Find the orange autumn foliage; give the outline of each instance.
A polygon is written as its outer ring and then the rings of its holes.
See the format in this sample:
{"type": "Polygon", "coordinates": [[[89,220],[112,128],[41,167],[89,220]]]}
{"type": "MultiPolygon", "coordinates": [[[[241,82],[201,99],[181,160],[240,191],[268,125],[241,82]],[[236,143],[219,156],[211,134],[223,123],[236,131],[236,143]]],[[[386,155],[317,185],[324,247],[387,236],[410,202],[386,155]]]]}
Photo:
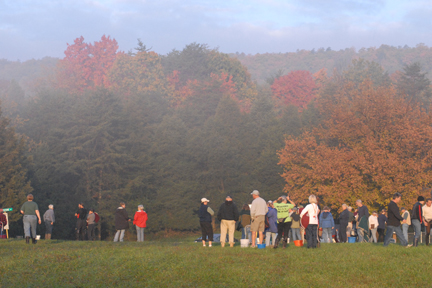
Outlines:
{"type": "Polygon", "coordinates": [[[300,137],[286,139],[284,148],[279,152],[280,162],[284,169],[282,176],[286,182],[285,190],[297,201],[306,199],[312,193],[318,195],[325,204],[337,210],[342,203],[354,205],[355,199],[360,199],[370,207],[387,205],[393,193],[402,192],[402,204],[408,207],[413,204],[424,189],[432,184],[432,116],[423,109],[413,106],[398,96],[393,87],[373,87],[372,82],[367,80],[357,88],[351,82],[337,88],[334,94],[321,96],[316,102],[323,119],[322,124],[310,132],[303,133],[300,137]]]}

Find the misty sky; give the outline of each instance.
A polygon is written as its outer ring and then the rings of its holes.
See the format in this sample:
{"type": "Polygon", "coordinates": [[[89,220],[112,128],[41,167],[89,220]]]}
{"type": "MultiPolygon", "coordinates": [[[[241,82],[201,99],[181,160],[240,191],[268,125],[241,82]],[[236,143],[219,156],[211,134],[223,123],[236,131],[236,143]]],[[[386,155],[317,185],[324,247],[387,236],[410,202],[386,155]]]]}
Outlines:
{"type": "Polygon", "coordinates": [[[208,44],[211,48],[218,47],[221,52],[242,52],[249,54],[272,52],[292,52],[298,49],[329,48],[336,50],[352,47],[378,47],[383,44],[395,46],[414,46],[420,43],[432,46],[432,1],[366,0],[351,1],[345,0],[300,0],[296,1],[284,0],[254,0],[242,1],[205,0],[199,1],[187,0],[28,0],[0,0],[0,58],[25,61],[32,58],[39,59],[45,56],[62,57],[67,43],[73,43],[74,39],[82,35],[87,43],[99,40],[104,33],[119,41],[120,50],[127,51],[135,47],[139,37],[149,48],[163,55],[174,49],[182,50],[185,45],[194,42],[208,44]]]}

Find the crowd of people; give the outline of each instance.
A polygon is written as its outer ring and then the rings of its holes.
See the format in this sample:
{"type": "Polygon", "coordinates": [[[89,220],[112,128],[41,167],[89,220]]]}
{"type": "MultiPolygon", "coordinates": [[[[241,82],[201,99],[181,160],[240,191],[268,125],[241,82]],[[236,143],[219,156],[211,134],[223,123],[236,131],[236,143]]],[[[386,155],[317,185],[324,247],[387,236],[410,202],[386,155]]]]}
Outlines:
{"type": "MultiPolygon", "coordinates": [[[[88,240],[91,241],[95,240],[95,227],[99,220],[99,215],[92,209],[87,210],[83,203],[79,203],[75,216],[77,218],[76,227],[76,240],[85,240],[86,234],[88,240]]],[[[26,243],[29,244],[31,238],[33,245],[37,243],[36,235],[37,223],[41,224],[42,223],[38,206],[34,199],[33,195],[29,194],[27,197],[27,201],[22,206],[20,210],[21,214],[23,214],[23,224],[26,243]]],[[[113,240],[115,242],[123,242],[124,238],[125,232],[129,227],[129,223],[131,220],[128,216],[125,203],[121,202],[114,215],[116,233],[113,240]]],[[[133,221],[133,225],[135,225],[137,234],[137,242],[144,242],[144,230],[148,217],[143,205],[139,205],[138,209],[135,213],[133,221]]],[[[55,220],[54,205],[50,204],[47,211],[44,213],[43,218],[46,233],[44,238],[48,241],[51,237],[55,220]]]]}
{"type": "MultiPolygon", "coordinates": [[[[309,195],[309,204],[304,207],[296,204],[287,196],[282,196],[275,200],[266,201],[260,197],[259,191],[255,190],[251,193],[253,200],[251,204],[244,204],[240,213],[231,196],[227,196],[216,215],[221,224],[221,233],[220,238],[221,246],[225,247],[227,233],[230,247],[234,247],[234,230],[241,230],[243,239],[249,239],[250,247],[254,247],[265,242],[267,247],[279,248],[280,243],[285,249],[289,242],[298,240],[307,241],[307,248],[316,248],[319,243],[344,243],[351,239],[359,243],[372,242],[383,242],[385,247],[394,241],[394,235],[398,238],[401,245],[407,247],[418,246],[421,235],[421,225],[426,226],[426,245],[429,245],[429,238],[432,222],[432,199],[425,200],[423,196],[418,196],[418,202],[414,204],[411,214],[404,206],[400,210],[398,204],[402,198],[401,193],[395,193],[388,205],[388,209],[382,209],[380,215],[376,210],[369,214],[369,209],[360,199],[355,202],[357,208],[353,211],[352,207],[342,203],[341,212],[338,218],[334,219],[330,208],[325,206],[321,209],[315,195],[309,195]],[[408,229],[412,224],[414,231],[413,244],[408,243],[408,229]]],[[[202,242],[205,247],[208,240],[211,248],[213,239],[212,216],[216,213],[208,206],[209,200],[202,197],[199,215],[202,232],[202,242]]]]}
{"type": "MultiPolygon", "coordinates": [[[[402,246],[413,246],[417,247],[420,241],[422,224],[426,229],[426,245],[428,245],[432,222],[432,199],[419,196],[410,213],[405,207],[399,209],[398,204],[403,196],[399,193],[395,193],[388,205],[388,209],[382,209],[380,215],[376,210],[369,214],[368,208],[360,199],[355,202],[357,208],[353,213],[353,208],[343,203],[338,218],[336,222],[329,207],[325,206],[321,209],[315,195],[309,195],[309,204],[304,207],[293,202],[289,196],[282,196],[275,200],[264,201],[257,189],[251,193],[253,200],[250,204],[244,204],[240,213],[231,196],[226,196],[215,217],[220,221],[220,237],[221,247],[225,247],[227,240],[231,248],[235,243],[234,234],[235,230],[241,230],[243,239],[248,239],[251,247],[256,247],[265,242],[266,246],[276,248],[280,245],[285,249],[289,242],[306,239],[308,248],[316,248],[319,243],[348,242],[348,238],[354,239],[358,242],[384,242],[384,246],[388,246],[392,241],[394,234],[402,246]],[[412,224],[414,232],[412,245],[408,244],[408,229],[412,224]]],[[[34,201],[34,196],[30,193],[19,211],[23,214],[24,233],[27,245],[32,240],[33,245],[37,243],[36,234],[37,223],[41,224],[41,217],[38,206],[34,201]]],[[[83,203],[79,203],[75,215],[77,219],[76,226],[76,240],[84,240],[86,234],[89,241],[95,240],[95,226],[99,219],[98,214],[92,209],[87,210],[83,203]]],[[[210,201],[206,198],[202,198],[198,213],[202,234],[202,243],[205,247],[207,240],[211,248],[213,240],[213,230],[212,221],[215,213],[208,205],[210,201]]],[[[116,210],[114,219],[116,231],[113,242],[123,242],[125,233],[131,221],[126,210],[126,205],[122,202],[116,210]]],[[[144,231],[148,217],[143,205],[139,205],[132,221],[136,228],[138,242],[144,241],[144,231]]],[[[50,239],[55,221],[54,207],[51,203],[42,218],[46,228],[45,239],[50,239]]]]}

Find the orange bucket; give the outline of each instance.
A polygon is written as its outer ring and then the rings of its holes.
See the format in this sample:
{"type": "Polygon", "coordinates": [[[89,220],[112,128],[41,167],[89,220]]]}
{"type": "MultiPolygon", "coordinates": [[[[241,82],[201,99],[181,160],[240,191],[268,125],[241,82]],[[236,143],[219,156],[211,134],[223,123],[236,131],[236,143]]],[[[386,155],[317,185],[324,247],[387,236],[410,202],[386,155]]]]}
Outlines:
{"type": "Polygon", "coordinates": [[[303,241],[301,240],[295,240],[294,243],[294,245],[298,247],[302,247],[303,245],[303,241]]]}

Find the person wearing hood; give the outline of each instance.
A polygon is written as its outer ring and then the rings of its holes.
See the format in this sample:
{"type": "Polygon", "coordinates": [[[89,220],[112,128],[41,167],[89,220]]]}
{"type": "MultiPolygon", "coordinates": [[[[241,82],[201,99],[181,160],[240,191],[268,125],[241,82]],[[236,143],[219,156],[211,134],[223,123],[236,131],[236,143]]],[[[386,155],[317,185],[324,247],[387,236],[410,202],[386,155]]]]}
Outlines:
{"type": "Polygon", "coordinates": [[[129,228],[129,223],[127,222],[131,221],[128,216],[125,207],[125,203],[121,202],[115,213],[115,229],[117,230],[114,238],[114,242],[119,242],[117,241],[123,242],[125,231],[125,230],[129,228]]]}
{"type": "Polygon", "coordinates": [[[233,202],[231,196],[227,196],[224,203],[220,207],[217,216],[218,219],[221,223],[220,227],[221,231],[220,242],[221,240],[221,247],[225,247],[226,237],[227,231],[228,229],[230,247],[234,247],[234,238],[235,226],[236,222],[239,217],[239,213],[237,207],[233,202]]]}
{"type": "Polygon", "coordinates": [[[333,231],[335,225],[334,223],[334,219],[332,215],[328,206],[325,206],[322,213],[320,214],[319,221],[320,226],[323,230],[322,239],[323,237],[323,243],[332,243],[332,229],[333,231]]]}
{"type": "Polygon", "coordinates": [[[206,239],[208,239],[209,243],[209,247],[212,247],[213,236],[212,217],[214,214],[214,212],[208,205],[209,200],[206,198],[202,198],[201,200],[201,204],[200,208],[198,212],[198,215],[200,219],[200,224],[202,232],[202,239],[203,247],[206,247],[206,239]]]}

